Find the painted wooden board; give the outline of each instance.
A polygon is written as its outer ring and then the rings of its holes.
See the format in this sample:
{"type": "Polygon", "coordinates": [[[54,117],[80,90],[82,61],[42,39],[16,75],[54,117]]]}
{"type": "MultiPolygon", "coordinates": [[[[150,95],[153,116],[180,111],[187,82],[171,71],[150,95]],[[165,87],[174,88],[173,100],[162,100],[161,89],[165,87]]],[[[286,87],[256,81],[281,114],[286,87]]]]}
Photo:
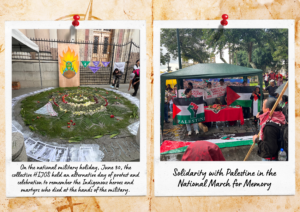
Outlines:
{"type": "Polygon", "coordinates": [[[79,49],[79,45],[77,44],[69,44],[59,43],[58,46],[58,52],[59,82],[59,87],[75,87],[80,86],[80,66],[79,49]]]}

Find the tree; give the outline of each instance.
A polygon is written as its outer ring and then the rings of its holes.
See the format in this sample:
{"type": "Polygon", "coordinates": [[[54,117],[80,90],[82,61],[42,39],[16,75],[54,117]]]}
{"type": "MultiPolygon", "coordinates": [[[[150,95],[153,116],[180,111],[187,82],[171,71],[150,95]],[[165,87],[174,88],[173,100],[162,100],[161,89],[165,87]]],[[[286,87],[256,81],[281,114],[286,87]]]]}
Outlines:
{"type": "MultiPolygon", "coordinates": [[[[181,54],[182,59],[193,59],[194,62],[203,63],[209,60],[209,53],[206,48],[206,45],[203,39],[202,40],[203,30],[201,29],[179,29],[179,38],[180,42],[181,54]]],[[[161,32],[161,45],[165,47],[170,54],[172,54],[174,60],[175,59],[179,56],[178,55],[177,38],[176,29],[162,29],[161,32]]]]}

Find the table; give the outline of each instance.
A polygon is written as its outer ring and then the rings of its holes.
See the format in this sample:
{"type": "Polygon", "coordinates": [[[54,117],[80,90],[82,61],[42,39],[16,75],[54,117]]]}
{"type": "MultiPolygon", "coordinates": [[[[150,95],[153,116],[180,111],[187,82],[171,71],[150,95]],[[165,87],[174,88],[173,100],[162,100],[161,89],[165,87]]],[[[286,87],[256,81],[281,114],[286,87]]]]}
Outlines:
{"type": "Polygon", "coordinates": [[[207,110],[208,106],[206,106],[204,107],[205,113],[205,121],[203,122],[214,122],[223,121],[221,122],[228,121],[235,121],[240,120],[241,125],[245,124],[244,123],[244,119],[243,114],[242,107],[234,108],[229,108],[231,107],[225,108],[220,110],[219,113],[215,113],[211,110],[207,110]]]}

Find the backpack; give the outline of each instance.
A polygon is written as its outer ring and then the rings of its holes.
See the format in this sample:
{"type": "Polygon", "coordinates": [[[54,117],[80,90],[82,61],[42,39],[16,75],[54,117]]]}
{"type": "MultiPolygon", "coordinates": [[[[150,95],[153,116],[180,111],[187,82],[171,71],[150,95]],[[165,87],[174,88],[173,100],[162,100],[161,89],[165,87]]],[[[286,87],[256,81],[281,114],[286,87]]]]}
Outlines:
{"type": "Polygon", "coordinates": [[[282,148],[284,149],[287,154],[288,150],[288,143],[287,139],[285,139],[287,136],[288,128],[288,124],[285,124],[280,126],[277,124],[273,122],[269,122],[265,124],[267,125],[265,126],[272,126],[276,128],[280,131],[280,135],[277,141],[277,144],[279,148],[278,151],[282,148]]]}

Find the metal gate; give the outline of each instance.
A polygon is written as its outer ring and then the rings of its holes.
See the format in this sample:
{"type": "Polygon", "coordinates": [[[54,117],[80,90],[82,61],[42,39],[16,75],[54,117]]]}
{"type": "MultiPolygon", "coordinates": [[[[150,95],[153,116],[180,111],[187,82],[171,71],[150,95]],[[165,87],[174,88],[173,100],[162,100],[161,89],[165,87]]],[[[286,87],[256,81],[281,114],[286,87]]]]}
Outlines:
{"type": "Polygon", "coordinates": [[[19,60],[35,60],[39,59],[42,61],[58,61],[57,43],[70,43],[79,45],[80,55],[80,61],[90,61],[89,66],[94,66],[92,61],[100,61],[101,68],[95,73],[92,72],[89,67],[84,67],[80,62],[80,84],[83,85],[110,84],[112,80],[113,66],[115,62],[126,62],[124,73],[119,83],[129,83],[129,75],[133,72],[133,67],[138,59],[140,58],[140,47],[133,42],[132,40],[125,44],[116,44],[110,43],[109,39],[104,38],[103,42],[98,40],[96,35],[94,41],[77,41],[73,42],[69,41],[52,40],[40,39],[30,39],[39,45],[40,49],[40,56],[34,53],[20,52],[13,52],[12,59],[19,60]],[[110,62],[106,68],[101,62],[110,62]]]}

